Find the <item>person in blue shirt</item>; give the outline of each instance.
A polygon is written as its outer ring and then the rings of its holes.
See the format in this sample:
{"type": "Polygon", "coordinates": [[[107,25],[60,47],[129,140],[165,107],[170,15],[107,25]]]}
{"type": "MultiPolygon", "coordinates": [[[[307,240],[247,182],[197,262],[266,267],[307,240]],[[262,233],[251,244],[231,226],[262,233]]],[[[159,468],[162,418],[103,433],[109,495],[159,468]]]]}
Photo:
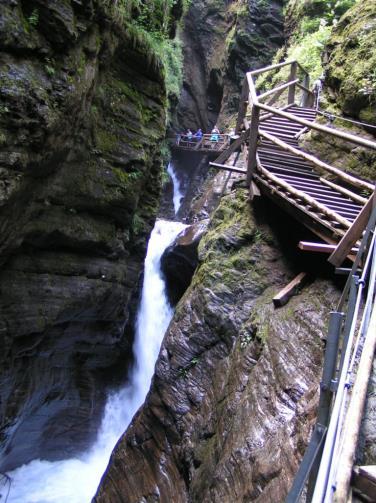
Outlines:
{"type": "Polygon", "coordinates": [[[202,130],[199,128],[195,134],[194,137],[195,138],[197,142],[201,141],[201,140],[203,136],[202,130]]]}
{"type": "Polygon", "coordinates": [[[211,136],[210,139],[211,141],[218,142],[219,140],[219,130],[216,125],[215,125],[211,132],[211,136]]]}

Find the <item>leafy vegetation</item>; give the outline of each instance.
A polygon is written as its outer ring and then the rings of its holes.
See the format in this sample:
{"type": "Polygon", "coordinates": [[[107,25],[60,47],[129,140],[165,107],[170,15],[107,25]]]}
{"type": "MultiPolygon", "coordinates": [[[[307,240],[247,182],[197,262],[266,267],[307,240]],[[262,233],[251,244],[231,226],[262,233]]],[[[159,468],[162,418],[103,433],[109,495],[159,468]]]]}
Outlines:
{"type": "Polygon", "coordinates": [[[175,34],[178,19],[187,8],[190,0],[119,0],[115,2],[111,0],[105,0],[105,5],[113,19],[126,27],[127,33],[133,40],[135,44],[146,46],[150,59],[150,64],[161,66],[164,70],[167,94],[170,98],[179,94],[182,82],[182,49],[180,40],[175,34]]]}
{"type": "MultiPolygon", "coordinates": [[[[290,0],[287,4],[285,10],[285,15],[288,20],[289,30],[292,34],[289,41],[288,45],[276,53],[273,62],[276,63],[286,59],[296,59],[309,73],[313,81],[319,78],[323,72],[321,57],[325,46],[332,32],[333,27],[337,25],[339,18],[358,0],[290,0]]],[[[278,82],[287,80],[289,68],[285,67],[271,77],[267,75],[257,81],[258,88],[268,89],[278,82]]]]}

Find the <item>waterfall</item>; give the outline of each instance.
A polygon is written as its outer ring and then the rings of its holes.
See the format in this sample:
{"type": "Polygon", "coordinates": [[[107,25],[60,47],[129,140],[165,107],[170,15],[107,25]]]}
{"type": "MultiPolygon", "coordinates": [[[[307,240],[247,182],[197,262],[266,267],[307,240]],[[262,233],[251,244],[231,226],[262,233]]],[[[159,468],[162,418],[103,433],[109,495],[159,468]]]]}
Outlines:
{"type": "Polygon", "coordinates": [[[177,214],[181,204],[181,201],[184,196],[181,190],[181,184],[174,170],[174,168],[172,163],[171,161],[168,165],[167,171],[171,178],[173,183],[173,200],[175,215],[177,214]]]}
{"type": "MultiPolygon", "coordinates": [[[[10,472],[11,485],[4,486],[0,493],[0,499],[9,503],[90,503],[95,493],[101,477],[106,467],[113,448],[119,438],[126,429],[137,409],[142,405],[149,388],[161,342],[173,314],[173,310],[167,300],[164,281],[160,269],[160,258],[165,249],[186,226],[178,222],[157,220],[148,244],[141,301],[138,313],[134,346],[134,363],[128,383],[120,392],[114,393],[108,398],[101,426],[95,443],[89,451],[76,458],[54,462],[35,460],[10,472]]],[[[174,185],[174,197],[175,213],[178,209],[182,195],[177,187],[175,192],[175,181],[172,174],[174,185]]]]}

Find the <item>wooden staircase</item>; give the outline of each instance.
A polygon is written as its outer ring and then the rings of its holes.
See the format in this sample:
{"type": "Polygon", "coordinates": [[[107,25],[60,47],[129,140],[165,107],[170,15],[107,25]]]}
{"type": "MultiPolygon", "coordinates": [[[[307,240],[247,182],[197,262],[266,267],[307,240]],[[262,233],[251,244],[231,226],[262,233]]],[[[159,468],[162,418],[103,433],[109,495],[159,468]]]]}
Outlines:
{"type": "MultiPolygon", "coordinates": [[[[236,129],[239,139],[210,164],[214,167],[246,174],[249,185],[252,199],[254,182],[261,192],[301,222],[328,244],[335,245],[344,238],[359,218],[363,221],[370,215],[371,205],[366,205],[368,198],[374,190],[374,185],[345,172],[318,159],[299,147],[299,135],[312,129],[376,151],[376,143],[314,122],[317,114],[314,93],[309,90],[309,75],[295,60],[252,71],[247,73],[243,84],[236,129]],[[290,76],[287,82],[258,95],[254,79],[261,74],[279,69],[290,64],[290,76]],[[247,169],[226,165],[225,162],[236,149],[242,149],[246,156],[247,169]],[[287,105],[275,107],[276,100],[281,104],[284,91],[287,91],[287,105]],[[265,97],[269,97],[269,103],[264,103],[265,97]]],[[[352,233],[350,250],[355,241],[360,237],[361,232],[352,233]]]]}
{"type": "MultiPolygon", "coordinates": [[[[376,346],[376,194],[374,184],[356,177],[322,161],[299,147],[299,135],[312,129],[358,146],[376,150],[376,142],[316,123],[317,98],[309,89],[309,75],[295,60],[248,72],[243,83],[236,129],[239,138],[211,164],[214,167],[245,175],[249,187],[251,199],[257,195],[265,195],[311,230],[326,243],[299,242],[299,248],[314,251],[333,250],[328,260],[338,267],[347,256],[354,262],[351,269],[342,268],[337,271],[349,275],[336,311],[331,312],[324,360],[317,419],[311,438],[285,503],[298,503],[305,488],[304,501],[315,503],[340,503],[348,501],[350,480],[353,471],[353,492],[364,497],[364,501],[375,501],[376,467],[359,467],[353,470],[358,431],[361,420],[365,394],[376,346]],[[288,65],[290,69],[288,81],[258,94],[254,79],[260,74],[279,69],[288,65]],[[230,156],[240,150],[243,154],[243,165],[236,165],[239,155],[230,156]],[[347,409],[348,395],[355,375],[354,391],[347,409]],[[287,92],[287,105],[281,106],[283,92],[287,92]],[[356,360],[360,352],[360,364],[356,371],[356,360]],[[369,291],[361,303],[365,288],[369,291]],[[230,157],[233,164],[225,164],[230,157]],[[302,91],[298,97],[296,91],[302,91]]],[[[300,288],[306,275],[303,271],[272,300],[276,306],[282,306],[295,288],[300,288]]]]}

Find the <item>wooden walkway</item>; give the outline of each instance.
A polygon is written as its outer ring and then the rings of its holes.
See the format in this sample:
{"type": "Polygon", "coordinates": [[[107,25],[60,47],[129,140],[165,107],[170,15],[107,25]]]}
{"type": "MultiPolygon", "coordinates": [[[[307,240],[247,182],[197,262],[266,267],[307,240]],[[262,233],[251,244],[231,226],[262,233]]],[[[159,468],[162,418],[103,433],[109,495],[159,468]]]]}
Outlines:
{"type": "MultiPolygon", "coordinates": [[[[249,183],[251,195],[253,198],[255,184],[261,192],[302,223],[328,244],[337,244],[352,229],[374,189],[373,184],[346,173],[318,159],[299,147],[299,136],[312,128],[358,145],[376,150],[376,143],[335,129],[315,123],[316,111],[314,106],[315,96],[309,89],[309,76],[296,62],[288,62],[247,73],[244,83],[237,122],[236,132],[241,137],[222,153],[211,165],[217,168],[244,173],[249,183]],[[290,64],[290,76],[287,82],[261,94],[257,94],[254,78],[262,73],[272,71],[290,64]],[[245,154],[247,170],[224,163],[236,149],[241,149],[245,154]],[[287,93],[287,104],[281,105],[284,91],[287,93]],[[268,103],[263,103],[266,97],[271,97],[268,103]],[[280,102],[278,107],[274,105],[276,101],[280,102]],[[302,78],[300,84],[299,72],[302,78]]],[[[352,233],[351,245],[347,245],[348,253],[362,232],[352,233]]],[[[370,204],[362,215],[363,222],[372,209],[370,204]]]]}
{"type": "Polygon", "coordinates": [[[229,135],[225,134],[219,134],[217,140],[212,140],[212,134],[204,134],[201,140],[198,141],[193,138],[190,140],[184,135],[178,137],[175,143],[171,145],[172,149],[179,151],[187,151],[207,153],[217,153],[221,152],[225,150],[229,147],[230,143],[230,139],[229,135]]]}
{"type": "MultiPolygon", "coordinates": [[[[339,267],[347,257],[353,260],[352,268],[338,268],[336,272],[349,275],[337,309],[331,312],[324,360],[316,425],[285,503],[298,503],[305,488],[306,492],[304,499],[313,503],[350,501],[352,474],[354,490],[365,496],[365,501],[375,501],[376,473],[373,466],[353,468],[355,453],[366,392],[376,348],[376,193],[374,184],[360,179],[333,166],[302,150],[299,145],[299,136],[310,129],[355,145],[376,150],[376,142],[319,124],[315,121],[317,105],[316,96],[309,90],[309,75],[295,60],[246,73],[243,86],[236,128],[239,139],[222,152],[211,165],[216,168],[242,174],[246,177],[251,199],[258,195],[265,195],[311,230],[324,242],[316,243],[300,241],[299,248],[313,251],[332,252],[328,261],[339,267]],[[288,81],[258,94],[254,80],[260,75],[286,66],[290,67],[288,81]],[[242,151],[242,165],[237,164],[238,156],[233,153],[242,151]],[[282,103],[283,93],[287,93],[287,104],[282,103]],[[355,384],[351,395],[351,381],[354,377],[355,384]],[[361,352],[358,369],[356,362],[361,352]]],[[[302,272],[272,299],[276,307],[282,306],[306,280],[306,273],[302,272]]]]}

